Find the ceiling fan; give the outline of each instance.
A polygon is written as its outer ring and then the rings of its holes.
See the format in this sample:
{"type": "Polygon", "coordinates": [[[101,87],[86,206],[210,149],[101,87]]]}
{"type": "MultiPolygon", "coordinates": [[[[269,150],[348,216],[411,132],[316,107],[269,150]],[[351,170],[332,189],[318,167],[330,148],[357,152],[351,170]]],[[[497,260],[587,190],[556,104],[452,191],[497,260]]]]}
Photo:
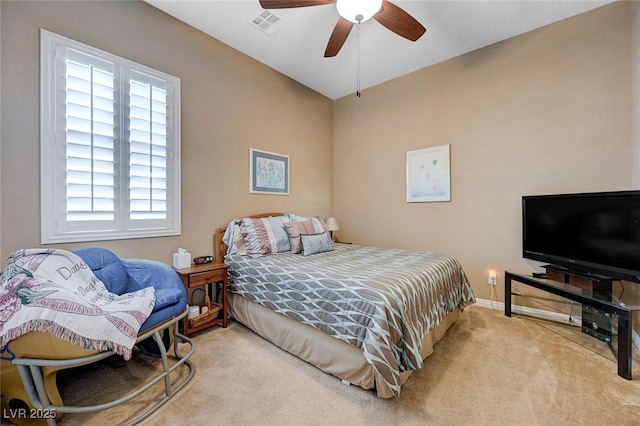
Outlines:
{"type": "Polygon", "coordinates": [[[364,22],[371,18],[377,21],[391,31],[411,41],[417,41],[427,30],[415,19],[405,11],[387,0],[258,0],[264,9],[280,9],[304,7],[332,4],[336,4],[337,9],[340,16],[329,39],[325,52],[324,57],[334,57],[339,52],[346,40],[354,24],[364,22]]]}

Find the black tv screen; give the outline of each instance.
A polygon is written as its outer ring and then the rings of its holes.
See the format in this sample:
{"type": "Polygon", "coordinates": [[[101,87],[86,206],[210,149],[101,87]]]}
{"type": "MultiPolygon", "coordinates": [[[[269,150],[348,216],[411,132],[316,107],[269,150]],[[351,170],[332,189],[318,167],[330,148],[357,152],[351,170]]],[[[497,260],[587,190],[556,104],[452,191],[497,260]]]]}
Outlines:
{"type": "Polygon", "coordinates": [[[640,191],[621,191],[592,193],[527,196],[522,197],[523,240],[523,257],[561,267],[578,272],[602,275],[613,278],[640,282],[640,191]]]}

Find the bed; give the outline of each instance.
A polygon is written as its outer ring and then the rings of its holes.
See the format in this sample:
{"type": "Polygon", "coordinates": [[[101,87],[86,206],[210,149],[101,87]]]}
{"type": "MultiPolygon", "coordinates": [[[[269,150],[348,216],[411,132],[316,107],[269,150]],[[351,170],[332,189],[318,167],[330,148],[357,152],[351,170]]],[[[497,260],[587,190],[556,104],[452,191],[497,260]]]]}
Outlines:
{"type": "Polygon", "coordinates": [[[374,390],[380,398],[399,397],[402,386],[413,372],[421,368],[424,359],[432,353],[433,347],[458,318],[464,307],[475,302],[475,297],[464,271],[455,257],[444,254],[331,243],[322,218],[300,216],[288,213],[263,213],[233,220],[216,230],[214,238],[216,261],[224,260],[229,266],[229,312],[232,317],[272,343],[348,383],[374,390]]]}

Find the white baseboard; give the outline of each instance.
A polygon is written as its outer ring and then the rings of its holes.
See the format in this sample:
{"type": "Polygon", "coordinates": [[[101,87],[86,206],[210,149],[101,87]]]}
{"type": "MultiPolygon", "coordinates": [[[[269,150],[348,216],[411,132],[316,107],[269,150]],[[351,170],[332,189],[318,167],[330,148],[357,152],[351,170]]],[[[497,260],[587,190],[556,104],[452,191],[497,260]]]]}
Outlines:
{"type": "MultiPolygon", "coordinates": [[[[581,317],[577,316],[572,316],[562,313],[549,311],[512,304],[512,312],[537,318],[561,323],[571,325],[581,326],[581,317]]],[[[504,303],[485,299],[480,299],[478,298],[475,305],[480,307],[504,312],[504,303]]],[[[636,349],[640,349],[640,335],[634,330],[632,330],[632,342],[636,349]]]]}

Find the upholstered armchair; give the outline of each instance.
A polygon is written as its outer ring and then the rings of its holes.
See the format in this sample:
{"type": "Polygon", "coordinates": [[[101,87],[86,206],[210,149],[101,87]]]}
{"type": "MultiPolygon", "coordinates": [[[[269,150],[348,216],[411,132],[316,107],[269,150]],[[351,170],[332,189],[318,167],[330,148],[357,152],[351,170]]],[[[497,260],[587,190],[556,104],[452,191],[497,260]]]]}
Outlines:
{"type": "MultiPolygon", "coordinates": [[[[3,413],[17,413],[19,409],[49,409],[57,414],[55,419],[49,419],[49,424],[53,424],[65,413],[75,413],[99,411],[127,402],[142,393],[161,380],[165,380],[166,396],[138,417],[137,422],[147,417],[184,387],[191,379],[195,370],[189,360],[195,349],[193,341],[179,333],[178,326],[180,320],[186,316],[188,309],[186,292],[179,277],[171,267],[157,261],[138,259],[122,259],[108,249],[92,247],[76,250],[72,252],[83,260],[99,280],[103,282],[109,292],[118,295],[126,295],[150,287],[154,288],[155,301],[152,311],[140,327],[135,345],[143,354],[162,358],[163,371],[140,389],[136,389],[127,396],[112,402],[92,407],[73,407],[64,405],[56,384],[56,373],[61,370],[102,360],[114,354],[113,350],[90,350],[43,331],[31,331],[11,341],[2,348],[2,366],[0,370],[3,413]],[[170,375],[176,368],[187,366],[189,371],[184,380],[171,384],[170,375]],[[173,340],[176,361],[169,367],[167,350],[173,340]],[[181,341],[190,345],[187,355],[180,355],[178,345],[181,341]]],[[[7,419],[18,424],[33,424],[27,419],[7,419]]]]}

